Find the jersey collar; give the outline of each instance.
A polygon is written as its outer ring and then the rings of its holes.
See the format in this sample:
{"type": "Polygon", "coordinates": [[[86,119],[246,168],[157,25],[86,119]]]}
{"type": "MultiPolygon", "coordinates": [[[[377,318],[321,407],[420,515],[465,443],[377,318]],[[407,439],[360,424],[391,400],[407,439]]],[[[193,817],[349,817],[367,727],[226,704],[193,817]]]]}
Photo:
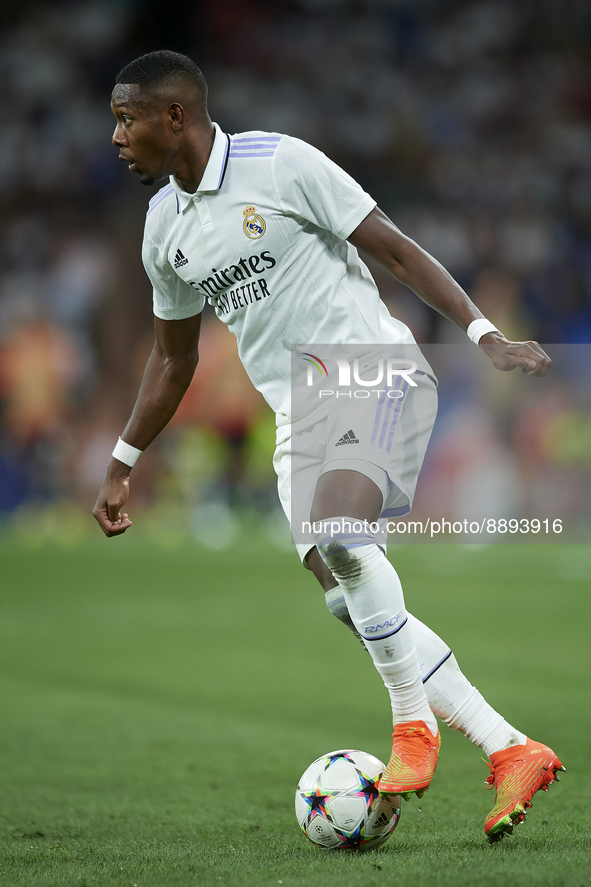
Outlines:
{"type": "Polygon", "coordinates": [[[221,129],[218,124],[214,122],[215,133],[213,145],[206,168],[195,194],[185,192],[178,183],[174,176],[170,176],[170,182],[177,196],[177,206],[179,212],[183,212],[191,202],[192,198],[197,194],[219,190],[223,182],[228,162],[230,139],[221,129]]]}

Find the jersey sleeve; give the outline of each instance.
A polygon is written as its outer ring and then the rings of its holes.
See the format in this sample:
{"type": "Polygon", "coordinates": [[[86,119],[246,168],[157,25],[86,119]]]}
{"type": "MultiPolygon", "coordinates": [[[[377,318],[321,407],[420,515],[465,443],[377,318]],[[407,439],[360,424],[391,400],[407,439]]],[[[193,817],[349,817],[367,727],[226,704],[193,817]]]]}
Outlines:
{"type": "Polygon", "coordinates": [[[180,320],[197,315],[203,310],[206,298],[178,276],[166,258],[162,250],[146,231],[144,235],[142,250],[142,258],[145,270],[151,282],[153,289],[153,311],[155,316],[164,320],[180,320]]]}
{"type": "Polygon", "coordinates": [[[275,155],[274,181],[279,201],[284,211],[301,217],[317,226],[328,230],[342,239],[346,239],[370,213],[376,205],[376,201],[347,173],[316,148],[298,139],[284,135],[275,155]]]}

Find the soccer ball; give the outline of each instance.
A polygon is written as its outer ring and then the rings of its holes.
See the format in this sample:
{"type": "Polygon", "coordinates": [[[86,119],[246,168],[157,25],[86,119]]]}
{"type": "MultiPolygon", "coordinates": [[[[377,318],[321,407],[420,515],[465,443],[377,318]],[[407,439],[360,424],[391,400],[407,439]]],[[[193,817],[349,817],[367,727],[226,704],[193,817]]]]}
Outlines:
{"type": "Polygon", "coordinates": [[[385,842],[397,826],[400,815],[401,796],[381,798],[376,785],[385,767],[381,761],[372,755],[362,751],[346,749],[325,754],[312,763],[301,777],[295,796],[295,810],[298,823],[306,835],[314,844],[323,849],[347,849],[363,851],[376,848],[385,842]]]}

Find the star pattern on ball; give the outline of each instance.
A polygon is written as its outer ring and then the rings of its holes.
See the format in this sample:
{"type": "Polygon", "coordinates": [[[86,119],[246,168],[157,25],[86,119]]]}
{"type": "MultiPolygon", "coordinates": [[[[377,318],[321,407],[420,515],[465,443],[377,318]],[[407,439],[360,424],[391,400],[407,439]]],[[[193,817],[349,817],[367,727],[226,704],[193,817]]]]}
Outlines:
{"type": "Polygon", "coordinates": [[[316,786],[313,791],[300,791],[300,796],[308,805],[310,809],[310,814],[316,811],[320,813],[330,821],[331,818],[326,808],[327,802],[332,798],[332,794],[322,792],[319,786],[316,786]]]}
{"type": "Polygon", "coordinates": [[[356,770],[360,784],[358,791],[348,793],[351,796],[363,798],[368,812],[380,795],[375,783],[375,780],[368,777],[356,768],[356,770]]]}
{"type": "Polygon", "coordinates": [[[325,770],[335,762],[342,759],[346,760],[353,763],[350,755],[346,752],[338,752],[327,757],[326,762],[325,770]]]}

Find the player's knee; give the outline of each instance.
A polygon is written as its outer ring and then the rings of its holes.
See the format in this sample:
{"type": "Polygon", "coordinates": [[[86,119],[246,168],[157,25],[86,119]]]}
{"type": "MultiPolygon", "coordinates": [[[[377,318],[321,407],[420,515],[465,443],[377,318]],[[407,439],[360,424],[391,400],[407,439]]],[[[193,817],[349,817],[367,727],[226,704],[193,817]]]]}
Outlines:
{"type": "Polygon", "coordinates": [[[345,517],[339,517],[316,522],[315,531],[315,537],[316,547],[323,561],[338,581],[347,584],[354,582],[360,577],[363,569],[363,560],[367,553],[368,547],[375,548],[375,538],[366,521],[345,517]]]}
{"type": "Polygon", "coordinates": [[[361,563],[355,552],[339,542],[331,542],[324,546],[320,553],[323,560],[334,576],[340,581],[352,580],[359,577],[361,570],[361,563]]]}

